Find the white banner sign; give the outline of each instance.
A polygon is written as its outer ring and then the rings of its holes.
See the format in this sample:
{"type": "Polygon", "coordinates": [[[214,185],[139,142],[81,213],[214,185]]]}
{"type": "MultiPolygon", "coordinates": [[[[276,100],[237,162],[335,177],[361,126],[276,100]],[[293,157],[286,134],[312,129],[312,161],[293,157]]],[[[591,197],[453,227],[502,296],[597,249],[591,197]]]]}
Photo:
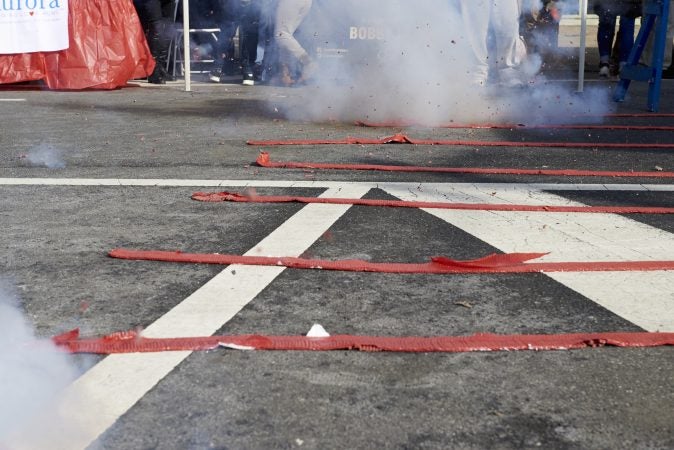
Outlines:
{"type": "Polygon", "coordinates": [[[0,0],[0,54],[28,53],[33,52],[62,50],[68,48],[68,0],[0,0]]]}

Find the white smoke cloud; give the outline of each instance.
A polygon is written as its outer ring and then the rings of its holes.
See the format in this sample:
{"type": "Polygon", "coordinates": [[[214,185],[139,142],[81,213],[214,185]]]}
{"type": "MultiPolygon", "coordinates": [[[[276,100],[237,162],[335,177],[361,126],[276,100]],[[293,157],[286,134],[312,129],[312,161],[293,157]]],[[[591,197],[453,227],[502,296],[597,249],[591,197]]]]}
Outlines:
{"type": "Polygon", "coordinates": [[[40,144],[29,152],[26,157],[29,163],[35,166],[43,166],[52,169],[61,169],[66,167],[65,161],[63,159],[62,152],[55,148],[46,144],[40,144]]]}
{"type": "Polygon", "coordinates": [[[527,124],[576,122],[589,120],[588,115],[602,115],[610,109],[610,92],[589,89],[581,96],[574,92],[576,86],[555,84],[538,75],[542,59],[537,55],[530,55],[521,68],[521,76],[526,88],[512,89],[495,86],[487,88],[476,87],[471,81],[469,70],[471,57],[467,31],[456,2],[444,0],[425,0],[418,2],[405,0],[345,2],[338,10],[338,18],[333,11],[313,11],[314,16],[328,13],[333,20],[320,22],[319,32],[309,29],[308,46],[323,47],[318,53],[321,69],[314,86],[308,86],[302,105],[295,105],[284,112],[290,119],[322,121],[326,120],[388,122],[412,122],[428,125],[459,123],[517,122],[527,124]],[[349,39],[340,43],[349,48],[346,56],[340,58],[333,37],[349,34],[349,39]]]}
{"type": "Polygon", "coordinates": [[[48,340],[37,340],[33,330],[22,314],[18,302],[18,297],[7,280],[0,279],[0,448],[2,448],[17,429],[24,427],[34,415],[44,412],[57,393],[74,379],[77,371],[67,358],[66,354],[60,351],[48,340]]]}

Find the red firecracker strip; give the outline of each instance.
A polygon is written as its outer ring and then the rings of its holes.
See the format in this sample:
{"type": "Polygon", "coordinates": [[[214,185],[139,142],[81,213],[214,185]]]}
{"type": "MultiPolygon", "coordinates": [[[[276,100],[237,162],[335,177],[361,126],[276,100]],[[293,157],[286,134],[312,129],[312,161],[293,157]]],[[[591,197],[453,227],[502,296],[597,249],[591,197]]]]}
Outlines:
{"type": "Polygon", "coordinates": [[[115,249],[109,252],[110,257],[121,259],[161,261],[168,262],[229,265],[234,264],[284,267],[298,269],[331,270],[339,271],[413,274],[466,274],[491,273],[578,272],[625,271],[645,271],[674,270],[674,260],[664,261],[606,261],[584,262],[550,262],[528,263],[526,262],[543,256],[547,253],[525,253],[491,254],[485,257],[473,260],[456,260],[445,257],[433,257],[428,263],[400,263],[372,262],[361,260],[328,260],[287,257],[248,256],[225,254],[207,254],[185,253],[178,251],[151,251],[120,249],[115,249]]]}
{"type": "Polygon", "coordinates": [[[609,333],[584,333],[545,335],[512,335],[478,334],[466,336],[404,337],[338,335],[325,337],[245,335],[172,338],[146,338],[134,331],[116,333],[100,338],[80,339],[78,329],[52,338],[54,343],[68,352],[101,354],[179,351],[204,351],[223,347],[244,350],[313,351],[353,350],[368,352],[452,352],[475,352],[533,350],[539,351],[562,350],[603,347],[653,347],[674,345],[674,333],[621,332],[609,333]]]}
{"type": "Polygon", "coordinates": [[[421,208],[459,210],[505,211],[542,212],[628,214],[674,214],[674,207],[609,206],[561,206],[539,205],[507,204],[464,203],[433,202],[350,198],[309,197],[297,196],[273,196],[243,195],[238,193],[222,192],[195,192],[191,198],[198,201],[209,202],[277,203],[331,204],[388,207],[421,208]]]}
{"type": "Polygon", "coordinates": [[[292,145],[296,146],[309,145],[372,145],[395,144],[430,145],[482,147],[514,147],[581,148],[628,149],[674,149],[674,143],[612,143],[568,142],[536,142],[514,141],[478,141],[421,139],[411,138],[403,134],[399,133],[391,136],[380,138],[350,137],[335,140],[325,139],[319,139],[261,140],[248,140],[247,145],[266,146],[287,146],[292,145]]]}
{"type": "Polygon", "coordinates": [[[612,114],[607,114],[598,116],[587,115],[583,117],[596,117],[619,118],[652,118],[656,117],[661,118],[669,118],[674,117],[674,113],[614,113],[612,114]]]}
{"type": "Polygon", "coordinates": [[[504,129],[509,130],[522,129],[567,129],[576,130],[580,129],[595,130],[613,130],[636,131],[674,131],[674,126],[648,125],[627,125],[605,124],[600,125],[592,124],[537,124],[529,125],[518,123],[506,123],[502,124],[490,123],[462,124],[456,123],[442,124],[429,126],[421,123],[400,121],[396,122],[378,122],[356,121],[355,125],[363,127],[382,128],[435,128],[458,129],[504,129]]]}
{"type": "Polygon", "coordinates": [[[637,178],[641,177],[654,178],[674,178],[674,172],[656,171],[652,172],[620,171],[600,171],[565,169],[532,169],[510,168],[488,168],[468,167],[464,168],[417,166],[406,166],[363,164],[320,163],[310,162],[281,162],[271,161],[269,153],[261,151],[255,163],[261,167],[270,168],[303,169],[338,170],[362,170],[400,172],[458,173],[471,174],[512,175],[555,176],[605,177],[617,178],[622,177],[637,178]]]}

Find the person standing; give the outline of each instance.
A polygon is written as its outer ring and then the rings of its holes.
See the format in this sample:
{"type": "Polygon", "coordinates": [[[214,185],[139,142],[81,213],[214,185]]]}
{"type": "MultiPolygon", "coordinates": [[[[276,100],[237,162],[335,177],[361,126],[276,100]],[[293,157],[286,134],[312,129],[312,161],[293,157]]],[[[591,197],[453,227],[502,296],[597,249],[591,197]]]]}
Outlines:
{"type": "Polygon", "coordinates": [[[465,33],[470,45],[470,55],[471,59],[469,72],[471,77],[471,83],[476,86],[485,86],[488,82],[490,66],[490,61],[494,61],[494,65],[501,85],[507,87],[522,87],[523,83],[518,70],[526,51],[519,35],[519,28],[521,8],[519,0],[461,0],[461,14],[465,27],[465,33]],[[488,43],[490,29],[494,34],[494,53],[490,56],[488,43]]]}
{"type": "Polygon", "coordinates": [[[209,79],[214,82],[222,82],[225,75],[231,75],[240,70],[243,79],[242,84],[251,86],[255,85],[255,65],[257,58],[257,50],[259,39],[259,32],[261,13],[259,0],[220,0],[221,33],[220,37],[221,47],[220,51],[223,60],[222,67],[218,70],[212,71],[209,75],[209,79]],[[237,63],[233,52],[235,51],[234,40],[237,30],[239,34],[239,51],[240,57],[237,63]]]}
{"type": "Polygon", "coordinates": [[[618,52],[619,70],[624,66],[632,49],[634,42],[635,18],[641,15],[641,0],[596,0],[593,7],[593,12],[599,16],[599,24],[597,34],[598,49],[600,58],[599,65],[599,76],[603,78],[608,78],[611,72],[610,67],[611,52],[615,36],[616,22],[618,17],[620,17],[618,39],[618,52]]]}
{"type": "Polygon", "coordinates": [[[134,0],[134,5],[138,14],[142,26],[143,26],[150,51],[156,63],[153,73],[148,78],[148,83],[159,84],[165,84],[167,80],[172,82],[173,78],[166,69],[169,50],[175,31],[174,25],[176,0],[134,0]]]}
{"type": "Polygon", "coordinates": [[[274,35],[279,55],[281,84],[290,85],[297,81],[303,82],[312,78],[316,74],[317,66],[308,53],[297,40],[294,35],[308,14],[312,6],[312,0],[279,0],[274,23],[274,35]]]}

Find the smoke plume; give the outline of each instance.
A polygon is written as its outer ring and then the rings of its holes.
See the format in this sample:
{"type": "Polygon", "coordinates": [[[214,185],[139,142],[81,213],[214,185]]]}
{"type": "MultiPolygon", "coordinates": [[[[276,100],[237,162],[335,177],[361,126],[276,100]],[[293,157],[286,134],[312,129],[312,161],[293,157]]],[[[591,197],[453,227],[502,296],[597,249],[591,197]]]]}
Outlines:
{"type": "Polygon", "coordinates": [[[24,427],[33,416],[44,411],[59,391],[75,378],[76,370],[68,360],[65,354],[59,350],[48,340],[38,341],[31,327],[20,310],[18,296],[7,279],[0,279],[0,449],[16,430],[24,427]]]}
{"type": "Polygon", "coordinates": [[[471,50],[468,35],[471,25],[464,22],[457,2],[442,0],[389,0],[385,2],[372,0],[345,1],[341,2],[314,2],[313,10],[301,28],[300,39],[306,47],[313,48],[321,69],[315,83],[307,87],[301,104],[284,111],[290,119],[320,121],[324,120],[390,122],[411,122],[429,125],[440,125],[449,123],[512,122],[530,124],[586,120],[582,116],[605,114],[609,108],[610,99],[608,90],[588,90],[581,96],[574,93],[575,87],[553,83],[538,74],[541,64],[540,55],[529,54],[521,66],[520,75],[524,88],[509,88],[497,85],[489,87],[475,86],[470,73],[471,50]]]}
{"type": "Polygon", "coordinates": [[[46,144],[40,144],[29,152],[26,156],[27,159],[30,164],[36,166],[43,166],[52,169],[61,169],[66,167],[61,151],[46,144]]]}

